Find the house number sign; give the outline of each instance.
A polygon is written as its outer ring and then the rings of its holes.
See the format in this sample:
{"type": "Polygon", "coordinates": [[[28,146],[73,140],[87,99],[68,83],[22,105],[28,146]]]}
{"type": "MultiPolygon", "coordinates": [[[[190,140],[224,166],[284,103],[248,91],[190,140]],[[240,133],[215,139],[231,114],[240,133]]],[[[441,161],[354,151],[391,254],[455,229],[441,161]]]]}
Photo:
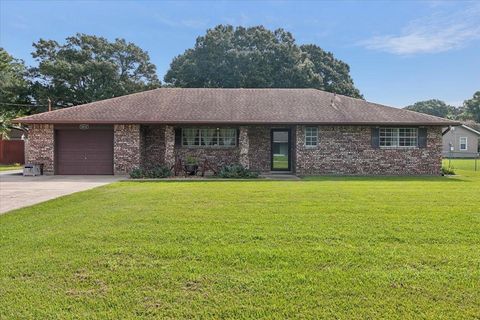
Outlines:
{"type": "Polygon", "coordinates": [[[87,130],[89,129],[89,125],[87,124],[80,124],[79,127],[80,130],[87,130]]]}

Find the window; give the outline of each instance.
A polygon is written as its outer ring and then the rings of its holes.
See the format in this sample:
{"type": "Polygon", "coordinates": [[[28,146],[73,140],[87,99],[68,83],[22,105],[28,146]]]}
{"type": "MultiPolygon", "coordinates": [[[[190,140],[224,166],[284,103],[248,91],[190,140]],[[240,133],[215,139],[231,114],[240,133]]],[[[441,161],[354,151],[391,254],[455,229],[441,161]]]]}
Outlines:
{"type": "Polygon", "coordinates": [[[390,147],[394,148],[397,147],[417,147],[418,143],[418,132],[417,128],[380,128],[379,132],[380,134],[380,147],[388,148],[390,147]]]}
{"type": "Polygon", "coordinates": [[[460,145],[459,149],[462,151],[466,151],[467,149],[467,137],[460,137],[460,145]]]}
{"type": "Polygon", "coordinates": [[[318,128],[316,127],[306,127],[305,130],[305,146],[308,147],[313,147],[317,146],[318,142],[318,128]]]}
{"type": "Polygon", "coordinates": [[[213,129],[210,128],[206,129],[200,129],[201,145],[204,146],[217,146],[219,145],[218,138],[218,133],[216,129],[213,129]]]}
{"type": "Polygon", "coordinates": [[[231,147],[236,146],[237,136],[237,130],[233,128],[182,128],[182,146],[193,147],[231,147]]]}

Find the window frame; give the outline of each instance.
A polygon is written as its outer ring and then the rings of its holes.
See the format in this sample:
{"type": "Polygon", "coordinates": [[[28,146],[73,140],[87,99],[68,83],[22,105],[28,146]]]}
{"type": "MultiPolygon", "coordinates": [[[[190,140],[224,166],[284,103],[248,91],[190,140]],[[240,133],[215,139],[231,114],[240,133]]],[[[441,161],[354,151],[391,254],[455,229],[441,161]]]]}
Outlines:
{"type": "Polygon", "coordinates": [[[419,148],[419,132],[418,128],[414,127],[379,127],[379,139],[378,144],[380,149],[410,149],[419,148]],[[402,130],[406,130],[406,129],[415,131],[415,136],[403,134],[401,134],[402,130]],[[402,139],[404,144],[409,139],[414,139],[414,145],[401,145],[402,139]],[[382,145],[382,139],[385,143],[385,140],[391,138],[390,145],[382,145]],[[391,130],[391,133],[389,134],[386,133],[382,134],[382,130],[391,130]]]}
{"type": "Polygon", "coordinates": [[[468,137],[459,137],[459,151],[468,151],[468,137]],[[465,148],[462,148],[462,139],[465,139],[465,148]]]}
{"type": "Polygon", "coordinates": [[[238,129],[233,127],[180,127],[180,138],[181,142],[180,146],[183,148],[194,148],[217,149],[221,149],[236,148],[238,145],[238,129]],[[202,138],[202,130],[209,130],[213,130],[212,129],[216,131],[216,135],[212,136],[214,141],[216,139],[217,144],[209,145],[205,145],[202,138]],[[220,140],[224,141],[226,136],[221,136],[220,133],[224,129],[229,129],[234,131],[233,140],[233,144],[229,145],[220,145],[220,140]],[[191,145],[185,143],[184,130],[196,130],[194,141],[194,143],[199,143],[191,145]]]}
{"type": "MultiPolygon", "coordinates": [[[[306,148],[315,148],[318,146],[319,142],[319,131],[317,126],[305,126],[305,135],[304,144],[306,148]],[[316,134],[314,135],[307,135],[308,128],[309,129],[315,129],[316,134]],[[315,144],[308,144],[308,139],[312,139],[315,138],[315,144]]],[[[310,143],[312,142],[311,140],[310,143]]]]}

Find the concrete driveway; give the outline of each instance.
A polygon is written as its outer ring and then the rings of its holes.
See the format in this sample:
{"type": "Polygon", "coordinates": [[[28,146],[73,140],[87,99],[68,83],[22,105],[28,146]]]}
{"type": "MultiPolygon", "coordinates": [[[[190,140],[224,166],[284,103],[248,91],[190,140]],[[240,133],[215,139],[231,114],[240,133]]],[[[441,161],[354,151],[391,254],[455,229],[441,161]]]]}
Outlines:
{"type": "Polygon", "coordinates": [[[8,211],[35,204],[62,196],[81,191],[108,184],[126,178],[122,176],[47,176],[25,177],[21,175],[21,170],[0,172],[0,215],[8,211]]]}

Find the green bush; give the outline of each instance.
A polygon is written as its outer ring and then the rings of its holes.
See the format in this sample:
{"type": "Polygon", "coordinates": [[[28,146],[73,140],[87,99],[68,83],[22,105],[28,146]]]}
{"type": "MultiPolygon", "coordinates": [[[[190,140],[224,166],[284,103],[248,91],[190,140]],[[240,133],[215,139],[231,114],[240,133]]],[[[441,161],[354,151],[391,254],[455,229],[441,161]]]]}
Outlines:
{"type": "Polygon", "coordinates": [[[168,167],[162,166],[157,166],[150,169],[138,168],[133,169],[130,173],[130,177],[134,179],[151,178],[164,178],[168,177],[172,175],[171,171],[168,167]]]}
{"type": "Polygon", "coordinates": [[[455,175],[455,172],[453,167],[442,167],[442,174],[445,175],[455,175]]]}
{"type": "Polygon", "coordinates": [[[235,165],[229,165],[222,167],[218,175],[222,178],[257,178],[259,173],[251,171],[243,166],[238,164],[233,164],[235,165]]]}
{"type": "Polygon", "coordinates": [[[189,155],[188,155],[186,159],[186,164],[189,165],[198,165],[198,159],[196,157],[189,155]]]}
{"type": "Polygon", "coordinates": [[[162,166],[157,166],[147,171],[147,178],[164,178],[168,177],[172,175],[171,171],[168,167],[162,166]]]}
{"type": "Polygon", "coordinates": [[[144,178],[144,170],[139,168],[136,168],[132,170],[129,175],[130,175],[130,178],[137,179],[144,178]]]}

